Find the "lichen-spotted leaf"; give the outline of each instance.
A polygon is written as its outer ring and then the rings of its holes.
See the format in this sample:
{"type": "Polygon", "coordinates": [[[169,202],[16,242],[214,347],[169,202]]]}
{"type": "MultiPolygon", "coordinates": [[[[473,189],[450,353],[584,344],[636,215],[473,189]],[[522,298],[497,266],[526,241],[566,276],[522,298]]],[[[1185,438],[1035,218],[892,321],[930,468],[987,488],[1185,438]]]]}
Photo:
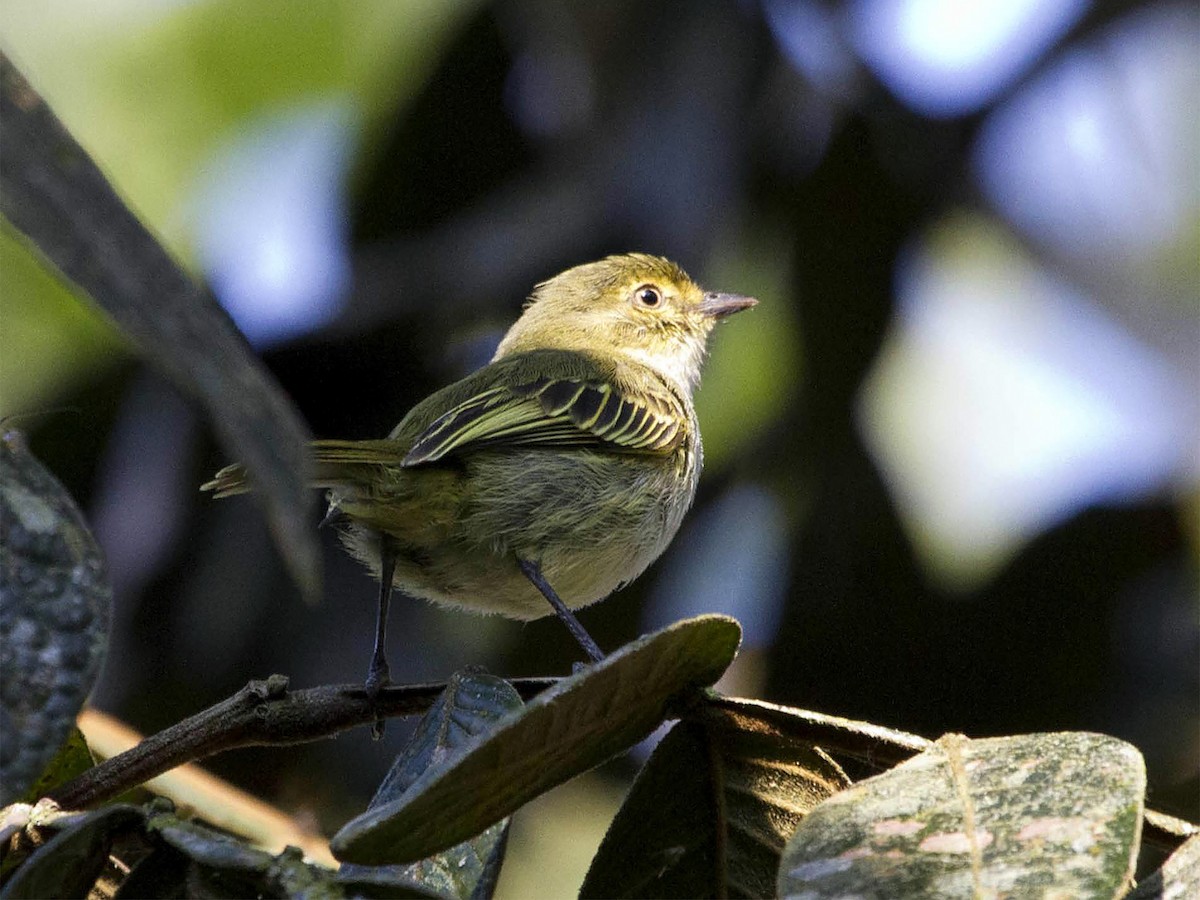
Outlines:
{"type": "Polygon", "coordinates": [[[100,551],[76,505],[62,486],[27,449],[21,436],[14,432],[0,439],[0,701],[0,806],[12,802],[31,786],[70,736],[77,716],[98,675],[107,642],[112,594],[100,551]]]}
{"type": "Polygon", "coordinates": [[[1120,897],[1129,888],[1138,846],[1145,784],[1144,761],[1135,747],[1111,737],[1084,733],[1050,733],[972,741],[957,735],[944,736],[928,750],[885,773],[860,782],[828,799],[803,820],[783,853],[778,882],[779,896],[814,898],[848,896],[966,898],[996,896],[1120,897]]]}

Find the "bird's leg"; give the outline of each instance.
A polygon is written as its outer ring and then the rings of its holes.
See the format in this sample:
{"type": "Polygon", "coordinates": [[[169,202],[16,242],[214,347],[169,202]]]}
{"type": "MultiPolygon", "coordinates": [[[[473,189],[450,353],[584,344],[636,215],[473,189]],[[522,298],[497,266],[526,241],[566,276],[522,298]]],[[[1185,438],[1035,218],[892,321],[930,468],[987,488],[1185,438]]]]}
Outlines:
{"type": "Polygon", "coordinates": [[[523,573],[548,601],[557,615],[583,649],[592,662],[601,662],[606,656],[591,636],[542,575],[539,564],[518,558],[518,563],[523,573]]]}
{"type": "Polygon", "coordinates": [[[396,559],[395,549],[387,538],[380,536],[380,549],[381,563],[376,632],[372,658],[365,682],[365,688],[368,699],[373,700],[378,697],[381,690],[391,682],[389,668],[386,658],[386,630],[390,598],[392,593],[396,559]]]}

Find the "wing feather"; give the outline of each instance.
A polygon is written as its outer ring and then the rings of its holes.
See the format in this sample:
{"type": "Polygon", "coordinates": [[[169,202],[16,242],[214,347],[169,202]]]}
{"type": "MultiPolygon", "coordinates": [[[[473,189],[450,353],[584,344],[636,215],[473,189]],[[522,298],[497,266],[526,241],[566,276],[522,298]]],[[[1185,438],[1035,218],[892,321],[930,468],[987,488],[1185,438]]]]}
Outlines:
{"type": "Polygon", "coordinates": [[[681,417],[686,414],[677,398],[666,392],[621,390],[609,381],[543,377],[515,386],[496,386],[474,395],[437,418],[416,440],[402,463],[408,467],[433,462],[451,454],[484,447],[509,446],[597,446],[618,452],[669,453],[683,441],[681,417]]]}

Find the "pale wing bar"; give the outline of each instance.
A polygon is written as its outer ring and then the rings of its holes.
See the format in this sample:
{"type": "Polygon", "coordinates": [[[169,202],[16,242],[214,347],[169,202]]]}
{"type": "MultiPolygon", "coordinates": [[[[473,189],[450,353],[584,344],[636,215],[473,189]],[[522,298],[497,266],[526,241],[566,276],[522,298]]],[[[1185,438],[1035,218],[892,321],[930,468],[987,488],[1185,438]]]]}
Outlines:
{"type": "Polygon", "coordinates": [[[452,452],[474,447],[503,445],[518,446],[583,446],[602,443],[613,449],[655,453],[670,452],[683,440],[682,422],[670,396],[646,392],[633,396],[619,393],[610,383],[544,377],[511,388],[497,387],[481,393],[442,415],[420,436],[402,462],[406,467],[437,461],[452,452]]]}

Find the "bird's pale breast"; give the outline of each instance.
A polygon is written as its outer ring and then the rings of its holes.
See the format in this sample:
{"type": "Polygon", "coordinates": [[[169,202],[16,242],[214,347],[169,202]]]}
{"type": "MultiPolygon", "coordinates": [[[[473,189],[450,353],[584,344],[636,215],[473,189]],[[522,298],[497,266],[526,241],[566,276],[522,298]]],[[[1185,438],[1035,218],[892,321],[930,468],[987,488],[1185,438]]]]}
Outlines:
{"type": "MultiPolygon", "coordinates": [[[[453,520],[442,535],[428,542],[409,533],[396,534],[398,555],[395,585],[406,593],[451,606],[523,619],[539,618],[553,611],[516,565],[517,558],[538,562],[546,579],[573,609],[602,599],[637,576],[662,553],[675,534],[693,498],[702,458],[697,431],[693,426],[690,439],[671,454],[659,456],[611,453],[577,449],[478,452],[463,461],[464,493],[453,520]]],[[[377,571],[379,547],[371,531],[354,528],[345,536],[348,548],[377,571]]],[[[419,468],[399,472],[401,479],[424,477],[430,471],[419,468]]]]}

